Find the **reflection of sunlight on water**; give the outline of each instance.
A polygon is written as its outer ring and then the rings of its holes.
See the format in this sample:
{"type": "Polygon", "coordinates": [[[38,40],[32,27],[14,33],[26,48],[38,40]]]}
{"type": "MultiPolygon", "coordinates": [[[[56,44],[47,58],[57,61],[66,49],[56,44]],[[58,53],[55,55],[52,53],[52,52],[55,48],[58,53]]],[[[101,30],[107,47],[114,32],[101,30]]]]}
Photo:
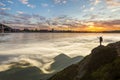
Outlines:
{"type": "Polygon", "coordinates": [[[0,37],[0,42],[1,40],[0,47],[0,54],[3,55],[3,54],[6,55],[10,54],[11,55],[22,55],[20,56],[16,56],[9,59],[9,60],[14,61],[15,59],[19,61],[20,59],[26,60],[30,62],[36,66],[40,67],[46,74],[48,72],[44,69],[47,68],[48,68],[53,58],[58,55],[62,53],[63,53],[72,57],[79,56],[81,55],[84,56],[88,55],[93,48],[99,45],[98,41],[99,42],[97,37],[102,36],[103,36],[104,40],[104,43],[102,44],[107,45],[109,43],[119,41],[120,39],[120,34],[95,34],[71,33],[49,33],[35,33],[25,34],[22,33],[18,34],[12,34],[5,36],[0,37]],[[42,61],[36,61],[35,58],[38,60],[43,60],[43,63],[39,63],[42,61]],[[23,54],[28,54],[24,56],[23,55],[23,54]],[[38,53],[39,55],[39,56],[37,55],[38,53]],[[34,59],[33,57],[34,55],[34,59]]]}

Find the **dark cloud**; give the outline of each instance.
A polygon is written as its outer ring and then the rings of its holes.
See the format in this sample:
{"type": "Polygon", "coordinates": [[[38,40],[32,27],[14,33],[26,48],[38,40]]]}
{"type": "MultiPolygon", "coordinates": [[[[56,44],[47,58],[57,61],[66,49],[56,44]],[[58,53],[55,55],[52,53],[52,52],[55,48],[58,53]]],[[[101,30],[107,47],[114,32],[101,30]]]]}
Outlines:
{"type": "Polygon", "coordinates": [[[120,28],[120,20],[107,20],[105,21],[94,21],[93,20],[94,26],[98,27],[102,27],[106,28],[107,26],[108,30],[110,28],[114,28],[112,29],[116,28],[120,28]]]}
{"type": "Polygon", "coordinates": [[[0,10],[0,18],[1,16],[3,17],[1,21],[0,19],[1,22],[6,20],[7,23],[13,25],[11,26],[16,26],[20,27],[18,26],[27,27],[36,27],[36,26],[42,29],[43,28],[49,28],[50,26],[55,27],[68,27],[73,28],[80,27],[84,27],[88,25],[90,24],[88,23],[95,23],[93,24],[97,26],[95,27],[99,26],[97,27],[101,26],[104,27],[108,26],[108,27],[110,26],[111,27],[115,25],[120,25],[120,20],[110,20],[102,21],[104,20],[98,21],[96,20],[98,16],[99,18],[100,16],[95,14],[91,14],[89,13],[84,15],[83,17],[85,16],[89,16],[90,19],[88,20],[90,21],[83,21],[73,18],[69,17],[66,15],[62,15],[57,17],[51,18],[47,18],[43,16],[41,16],[38,14],[28,14],[24,13],[22,14],[18,14],[14,15],[7,12],[3,10],[0,10]],[[7,21],[6,18],[9,18],[7,21]],[[94,20],[92,21],[89,20],[94,20]]]}
{"type": "Polygon", "coordinates": [[[59,19],[66,19],[70,18],[66,15],[61,15],[55,18],[59,19]]]}
{"type": "Polygon", "coordinates": [[[41,22],[42,23],[42,22],[45,22],[46,18],[37,14],[26,14],[26,13],[23,13],[23,14],[15,14],[15,15],[11,14],[7,12],[8,11],[0,10],[0,18],[2,16],[2,20],[0,20],[0,22],[3,22],[3,19],[5,22],[9,24],[25,24],[28,25],[28,24],[31,24],[32,21],[30,20],[33,19],[37,21],[35,24],[37,24],[39,22],[39,23],[41,22]],[[6,18],[10,18],[6,20],[6,18]],[[6,20],[6,21],[5,20],[6,20]]]}
{"type": "Polygon", "coordinates": [[[106,25],[120,25],[120,20],[110,20],[112,21],[109,21],[101,22],[106,25]]]}
{"type": "Polygon", "coordinates": [[[32,17],[38,19],[42,21],[46,20],[46,18],[37,14],[33,14],[32,17]]]}
{"type": "Polygon", "coordinates": [[[98,15],[91,15],[90,18],[91,20],[96,19],[100,16],[98,15]]]}
{"type": "Polygon", "coordinates": [[[53,0],[55,4],[66,4],[68,0],[53,0]]]}
{"type": "Polygon", "coordinates": [[[11,16],[11,14],[3,10],[0,10],[0,15],[5,16],[11,16]]]}

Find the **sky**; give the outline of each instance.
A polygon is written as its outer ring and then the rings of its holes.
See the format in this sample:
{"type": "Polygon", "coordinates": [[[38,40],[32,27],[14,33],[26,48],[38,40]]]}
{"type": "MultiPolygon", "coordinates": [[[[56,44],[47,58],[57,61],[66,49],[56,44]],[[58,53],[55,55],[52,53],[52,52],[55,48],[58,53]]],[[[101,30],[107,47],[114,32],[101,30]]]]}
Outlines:
{"type": "Polygon", "coordinates": [[[6,24],[14,28],[20,28],[45,29],[51,29],[53,28],[57,30],[66,30],[85,31],[103,31],[116,30],[120,30],[120,0],[0,0],[0,22],[4,24],[6,24]]]}

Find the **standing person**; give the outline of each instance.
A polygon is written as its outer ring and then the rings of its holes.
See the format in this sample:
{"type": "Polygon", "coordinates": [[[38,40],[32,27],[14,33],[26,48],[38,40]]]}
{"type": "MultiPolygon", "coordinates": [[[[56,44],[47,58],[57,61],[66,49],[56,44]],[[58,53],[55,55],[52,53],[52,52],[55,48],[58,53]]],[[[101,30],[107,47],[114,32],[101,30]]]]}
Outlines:
{"type": "Polygon", "coordinates": [[[100,47],[102,45],[103,39],[102,37],[99,37],[100,47]]]}

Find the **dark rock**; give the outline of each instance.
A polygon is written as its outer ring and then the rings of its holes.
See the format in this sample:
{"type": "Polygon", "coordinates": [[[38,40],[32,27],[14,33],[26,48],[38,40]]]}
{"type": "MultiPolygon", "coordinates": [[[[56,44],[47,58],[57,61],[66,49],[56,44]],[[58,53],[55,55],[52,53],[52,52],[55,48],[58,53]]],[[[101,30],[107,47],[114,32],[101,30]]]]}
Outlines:
{"type": "Polygon", "coordinates": [[[15,67],[5,71],[1,72],[0,73],[0,80],[40,80],[40,76],[41,72],[40,69],[34,66],[30,66],[32,67],[24,67],[26,68],[19,67],[15,67]]]}
{"type": "Polygon", "coordinates": [[[120,71],[119,59],[120,60],[119,54],[120,48],[119,49],[120,45],[120,42],[115,42],[117,43],[108,44],[110,45],[104,46],[102,45],[97,47],[92,50],[90,55],[86,56],[83,60],[76,64],[70,66],[59,72],[49,79],[47,80],[116,80],[120,79],[119,73],[120,71]],[[107,75],[105,76],[107,77],[106,79],[103,74],[103,76],[100,76],[101,73],[104,74],[103,72],[105,72],[104,69],[105,68],[109,73],[109,70],[111,70],[110,72],[114,71],[114,74],[110,74],[110,73],[107,75]],[[113,62],[117,60],[117,59],[119,58],[118,62],[116,62],[116,64],[113,62]],[[115,68],[113,68],[114,66],[113,67],[114,63],[116,66],[115,68]],[[110,77],[111,75],[111,79],[109,79],[107,78],[110,77]],[[100,79],[97,77],[101,77],[100,79]],[[118,68],[117,66],[118,66],[119,66],[118,68]],[[110,66],[107,66],[108,65],[110,66]],[[98,72],[100,73],[97,73],[98,72]]]}
{"type": "Polygon", "coordinates": [[[108,44],[109,47],[116,48],[116,50],[119,56],[120,56],[120,40],[119,42],[108,44]]]}
{"type": "Polygon", "coordinates": [[[72,58],[64,54],[61,54],[59,55],[54,58],[53,57],[54,61],[51,65],[49,69],[46,70],[48,71],[52,71],[53,69],[56,73],[57,72],[64,69],[65,68],[73,64],[78,62],[84,58],[81,56],[79,56],[72,58]]]}

